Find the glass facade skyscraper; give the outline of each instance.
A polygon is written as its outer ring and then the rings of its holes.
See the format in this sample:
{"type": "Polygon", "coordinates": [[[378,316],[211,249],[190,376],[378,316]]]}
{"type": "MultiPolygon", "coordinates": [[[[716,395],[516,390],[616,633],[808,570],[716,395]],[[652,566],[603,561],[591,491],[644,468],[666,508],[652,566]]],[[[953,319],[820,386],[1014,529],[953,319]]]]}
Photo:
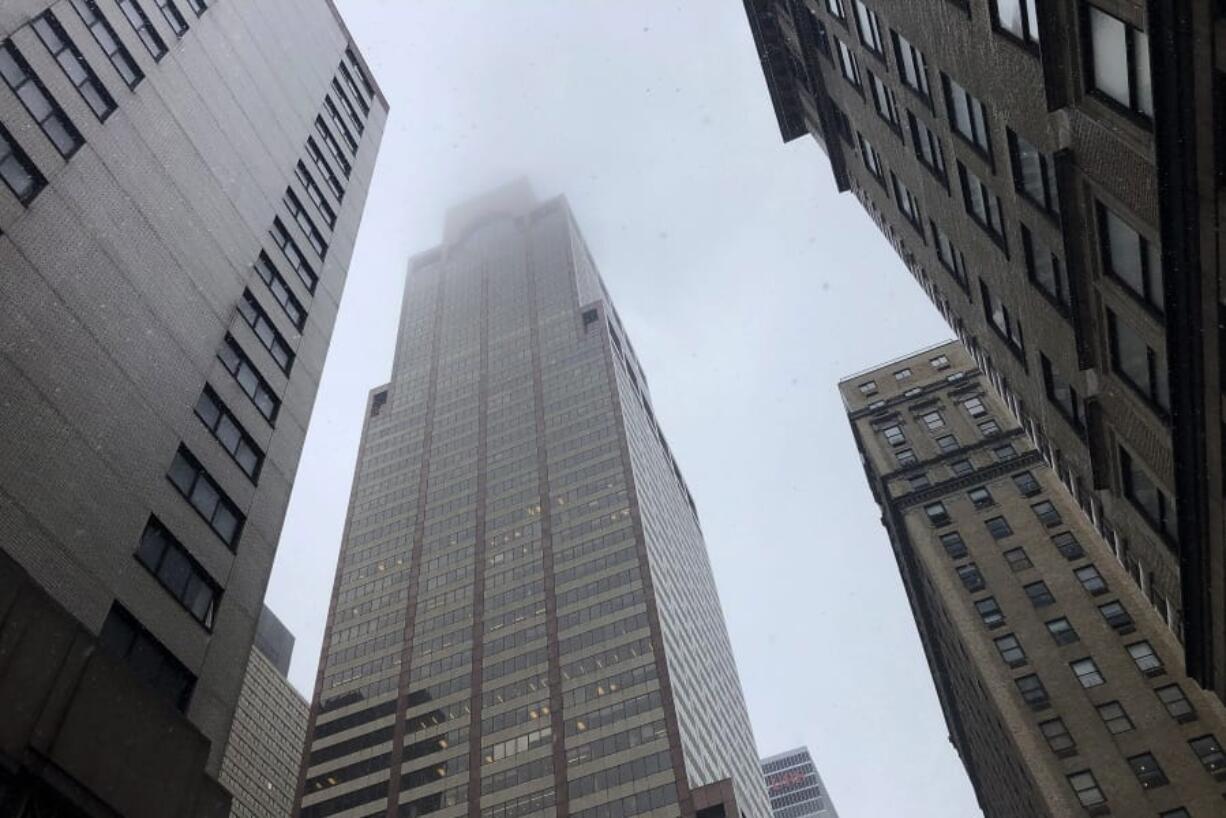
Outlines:
{"type": "Polygon", "coordinates": [[[694,503],[652,411],[646,379],[564,199],[538,203],[524,184],[514,184],[450,212],[443,245],[411,260],[391,381],[370,397],[318,678],[301,787],[302,817],[382,815],[501,818],[538,815],[608,818],[691,815],[711,808],[712,787],[734,795],[736,810],[751,818],[770,816],[750,727],[694,503]]]}
{"type": "Polygon", "coordinates": [[[806,747],[800,747],[762,759],[761,765],[774,818],[838,818],[837,814],[809,752],[806,747]]]}

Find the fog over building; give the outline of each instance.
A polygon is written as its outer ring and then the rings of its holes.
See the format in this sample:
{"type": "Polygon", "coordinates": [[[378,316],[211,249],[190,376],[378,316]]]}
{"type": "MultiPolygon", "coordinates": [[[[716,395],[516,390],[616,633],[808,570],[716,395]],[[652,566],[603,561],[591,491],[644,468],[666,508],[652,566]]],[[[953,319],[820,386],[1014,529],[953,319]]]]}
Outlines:
{"type": "Polygon", "coordinates": [[[0,799],[32,814],[111,816],[218,815],[230,800],[217,779],[388,108],[330,0],[6,0],[0,4],[0,327],[0,644],[5,645],[0,666],[0,799]]]}
{"type": "Polygon", "coordinates": [[[521,182],[451,211],[442,245],[411,260],[391,381],[371,391],[318,676],[302,790],[302,818],[333,815],[558,816],[743,814],[749,818],[770,816],[754,742],[693,499],[653,414],[646,378],[564,199],[539,202],[521,182]]]}
{"type": "Polygon", "coordinates": [[[949,731],[987,818],[1030,818],[1109,814],[1131,818],[1210,818],[1221,815],[1226,782],[1226,707],[1183,672],[1180,644],[995,393],[961,344],[951,341],[847,378],[840,386],[858,448],[910,602],[949,731]]]}

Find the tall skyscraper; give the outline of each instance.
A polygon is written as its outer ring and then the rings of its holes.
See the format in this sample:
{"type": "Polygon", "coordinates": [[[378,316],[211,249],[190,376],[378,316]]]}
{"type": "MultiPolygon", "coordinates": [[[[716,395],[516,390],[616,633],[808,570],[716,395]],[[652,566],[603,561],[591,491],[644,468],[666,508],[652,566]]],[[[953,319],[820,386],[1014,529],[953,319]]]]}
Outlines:
{"type": "Polygon", "coordinates": [[[7,0],[0,4],[0,305],[0,585],[9,604],[0,605],[0,699],[0,813],[76,808],[92,816],[218,815],[229,798],[216,781],[388,109],[330,0],[7,0]]]}
{"type": "Polygon", "coordinates": [[[1123,818],[1210,818],[1221,815],[1226,774],[1226,707],[1182,672],[1179,643],[1074,502],[959,344],[950,342],[849,378],[839,384],[871,489],[881,511],[950,732],[987,818],[1035,818],[1109,814],[1123,818]]]}
{"type": "Polygon", "coordinates": [[[411,260],[391,382],[371,392],[319,671],[303,780],[302,817],[380,815],[499,818],[536,814],[589,818],[710,814],[770,816],[755,747],[694,503],[653,414],[645,377],[564,199],[538,203],[524,184],[517,183],[450,212],[442,245],[411,260]]]}
{"type": "Polygon", "coordinates": [[[826,152],[837,189],[852,191],[880,227],[1152,604],[1185,644],[1187,668],[1200,683],[1226,696],[1226,549],[1221,350],[1222,261],[1218,199],[1226,173],[1221,99],[1226,87],[1218,32],[1226,22],[1226,8],[1209,0],[1052,0],[1042,3],[1018,0],[745,0],[783,138],[811,134],[826,152]]]}
{"type": "Polygon", "coordinates": [[[806,747],[800,747],[762,759],[761,766],[774,818],[839,818],[809,752],[806,747]]]}
{"type": "Polygon", "coordinates": [[[299,766],[305,741],[309,705],[287,679],[295,638],[273,613],[265,606],[258,622],[255,640],[248,662],[238,705],[223,758],[220,781],[233,795],[230,818],[291,818],[294,812],[299,766]]]}

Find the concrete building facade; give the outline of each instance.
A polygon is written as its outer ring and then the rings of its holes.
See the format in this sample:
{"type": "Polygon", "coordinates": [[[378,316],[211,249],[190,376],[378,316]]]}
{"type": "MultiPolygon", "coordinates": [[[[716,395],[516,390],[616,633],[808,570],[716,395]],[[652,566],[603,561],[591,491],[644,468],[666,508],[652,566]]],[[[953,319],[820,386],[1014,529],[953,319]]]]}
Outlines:
{"type": "Polygon", "coordinates": [[[764,818],[770,814],[748,719],[693,500],[654,417],[645,377],[564,199],[540,202],[519,183],[450,212],[443,244],[411,261],[391,382],[371,392],[320,666],[302,785],[301,817],[465,815],[471,818],[737,815],[764,818]]]}
{"type": "Polygon", "coordinates": [[[227,796],[216,782],[388,108],[330,0],[6,0],[0,7],[0,382],[4,383],[0,427],[0,577],[13,596],[2,617],[0,679],[7,692],[0,734],[0,788],[17,810],[65,800],[90,815],[225,814],[227,796]],[[103,711],[92,685],[125,693],[129,711],[103,711]],[[36,636],[54,623],[55,639],[36,636]]]}
{"type": "Polygon", "coordinates": [[[837,813],[807,747],[800,747],[762,759],[761,765],[774,818],[838,818],[837,813]]]}
{"type": "Polygon", "coordinates": [[[1222,814],[1226,785],[1226,708],[1184,673],[1178,641],[996,395],[961,344],[952,341],[846,379],[839,385],[872,492],[880,508],[949,730],[987,818],[1061,818],[1082,814],[1153,818],[1208,818],[1222,814]]]}
{"type": "Polygon", "coordinates": [[[262,611],[222,764],[220,781],[233,795],[230,818],[289,818],[293,815],[300,760],[305,743],[309,704],[290,683],[287,676],[295,638],[266,606],[262,611]]]}
{"type": "Polygon", "coordinates": [[[858,197],[1141,589],[1184,643],[1186,666],[1200,683],[1226,696],[1226,547],[1223,536],[1221,321],[1219,200],[1226,177],[1226,144],[1219,106],[1226,88],[1223,5],[1209,0],[745,0],[783,138],[812,134],[828,156],[836,186],[858,197]]]}

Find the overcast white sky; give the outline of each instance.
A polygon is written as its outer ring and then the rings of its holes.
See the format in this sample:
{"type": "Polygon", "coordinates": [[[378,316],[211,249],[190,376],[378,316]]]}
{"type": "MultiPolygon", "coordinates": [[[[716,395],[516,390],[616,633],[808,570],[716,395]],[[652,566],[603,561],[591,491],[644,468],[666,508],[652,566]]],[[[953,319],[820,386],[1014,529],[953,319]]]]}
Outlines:
{"type": "Polygon", "coordinates": [[[388,380],[407,257],[438,244],[446,207],[523,174],[542,197],[566,194],[646,369],[659,418],[699,507],[761,755],[808,744],[842,818],[973,818],[980,815],[942,719],[906,599],[836,391],[838,378],[949,337],[950,333],[853,197],[836,194],[825,157],[812,140],[781,144],[742,5],[738,0],[337,0],[393,108],[278,554],[267,601],[298,637],[291,679],[310,698],[368,389],[388,380]]]}

